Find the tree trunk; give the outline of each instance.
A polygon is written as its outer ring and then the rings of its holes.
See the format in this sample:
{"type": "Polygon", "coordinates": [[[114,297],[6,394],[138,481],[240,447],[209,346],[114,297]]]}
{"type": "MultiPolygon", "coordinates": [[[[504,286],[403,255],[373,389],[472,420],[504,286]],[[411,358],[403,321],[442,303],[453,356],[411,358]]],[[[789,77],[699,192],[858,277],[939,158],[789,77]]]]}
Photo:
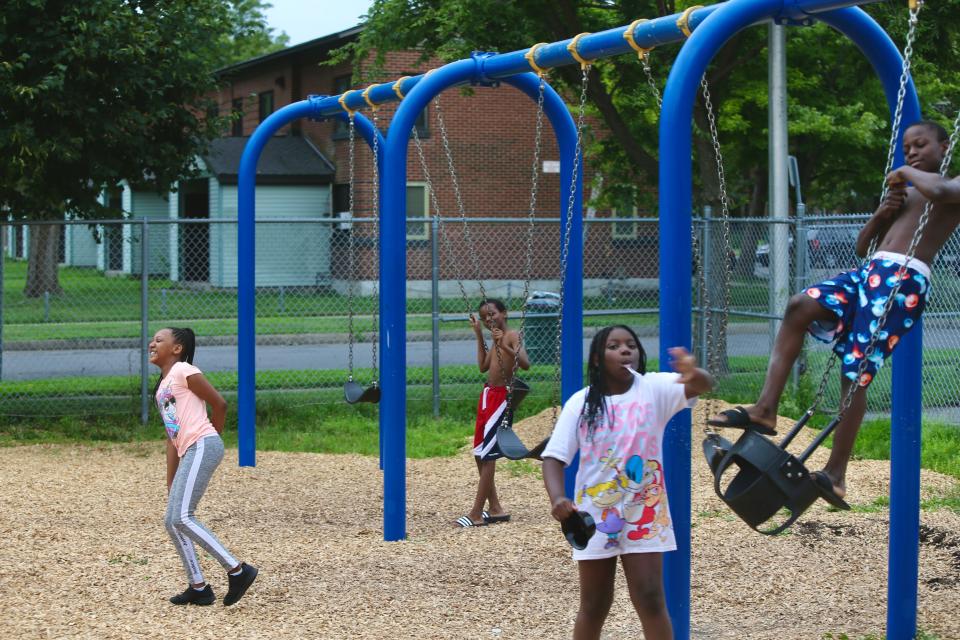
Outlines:
{"type": "MultiPolygon", "coordinates": [[[[752,277],[757,246],[768,230],[767,225],[748,224],[743,226],[743,234],[740,247],[741,251],[740,258],[737,262],[736,271],[737,275],[743,277],[752,277]]],[[[767,193],[767,179],[760,167],[754,167],[748,172],[754,185],[749,204],[747,215],[753,219],[765,216],[767,193]]]]}
{"type": "Polygon", "coordinates": [[[46,291],[57,296],[63,292],[58,279],[58,263],[60,240],[60,226],[51,224],[30,225],[29,242],[28,267],[24,295],[28,298],[37,298],[43,296],[46,291]]]}

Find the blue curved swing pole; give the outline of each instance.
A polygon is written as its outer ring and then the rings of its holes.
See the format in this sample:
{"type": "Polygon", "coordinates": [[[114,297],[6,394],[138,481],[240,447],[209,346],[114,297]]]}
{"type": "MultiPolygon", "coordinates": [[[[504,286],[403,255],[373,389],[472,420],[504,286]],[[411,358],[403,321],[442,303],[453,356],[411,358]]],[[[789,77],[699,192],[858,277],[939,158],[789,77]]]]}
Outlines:
{"type": "MultiPolygon", "coordinates": [[[[392,120],[386,140],[382,183],[381,284],[381,376],[382,390],[380,420],[383,438],[384,504],[384,540],[405,539],[406,509],[406,371],[405,367],[406,249],[405,229],[406,207],[406,162],[409,140],[416,118],[432,99],[447,88],[471,81],[481,83],[490,81],[483,73],[484,54],[450,63],[421,78],[404,97],[392,120]]],[[[562,201],[566,202],[572,175],[572,158],[576,140],[576,129],[562,99],[547,86],[544,96],[544,110],[556,133],[561,155],[561,183],[565,189],[562,201]]],[[[582,366],[582,310],[574,304],[562,317],[565,342],[561,346],[564,376],[562,392],[567,396],[573,393],[583,380],[577,378],[582,366]]],[[[570,249],[571,260],[564,276],[568,294],[582,300],[582,251],[579,221],[581,182],[578,178],[575,194],[574,223],[571,228],[570,249]]],[[[528,95],[536,95],[538,79],[530,73],[504,79],[528,95]]]]}
{"type": "MultiPolygon", "coordinates": [[[[319,117],[318,110],[323,98],[312,97],[278,109],[259,125],[244,148],[238,174],[238,240],[237,244],[238,280],[238,445],[240,466],[256,466],[255,398],[256,389],[255,346],[256,327],[255,288],[255,202],[256,168],[264,147],[279,129],[296,119],[319,117]]],[[[358,112],[355,119],[357,129],[368,144],[372,145],[375,129],[368,119],[358,112]]],[[[376,131],[382,148],[383,137],[376,131]]]]}
{"type": "MultiPolygon", "coordinates": [[[[892,113],[896,106],[902,58],[884,31],[860,9],[842,7],[858,3],[841,3],[770,0],[730,0],[708,17],[693,33],[673,64],[664,94],[660,131],[660,204],[661,224],[660,261],[661,305],[660,326],[661,362],[667,362],[670,345],[691,345],[691,216],[692,206],[691,147],[693,102],[707,65],[729,38],[740,30],[766,18],[808,23],[813,18],[820,19],[850,37],[869,59],[882,82],[892,113]]],[[[893,428],[903,430],[893,448],[892,464],[896,474],[910,477],[902,480],[906,488],[892,486],[892,500],[898,501],[897,513],[891,505],[890,571],[887,636],[893,640],[913,638],[916,626],[917,530],[914,523],[919,513],[919,473],[920,359],[918,326],[911,342],[894,362],[894,394],[900,384],[907,385],[909,398],[901,391],[893,410],[893,428]]],[[[670,421],[665,448],[673,453],[666,472],[679,553],[667,554],[664,571],[667,597],[676,638],[690,637],[690,414],[686,410],[670,421]]],[[[920,117],[915,90],[911,83],[904,109],[905,124],[920,117]]],[[[896,162],[903,163],[898,145],[896,162]]]]}
{"type": "MultiPolygon", "coordinates": [[[[870,60],[882,82],[889,102],[894,105],[902,58],[888,37],[863,11],[850,8],[877,0],[732,0],[685,13],[687,32],[681,28],[680,14],[632,24],[635,45],[645,48],[682,40],[690,35],[671,70],[664,96],[660,130],[660,205],[661,219],[660,264],[660,362],[667,366],[669,345],[691,345],[691,125],[693,101],[706,66],[728,38],[745,27],[767,21],[807,25],[821,19],[852,39],[870,60]]],[[[505,80],[532,96],[537,84],[523,50],[499,55],[485,54],[446,65],[433,73],[371,87],[366,94],[376,104],[405,97],[392,122],[381,159],[381,297],[381,447],[384,471],[384,539],[396,541],[405,537],[405,252],[405,204],[406,150],[415,118],[432,97],[454,84],[505,80]],[[530,80],[509,81],[518,74],[527,74],[530,80]]],[[[894,355],[890,574],[887,636],[894,640],[913,638],[916,626],[917,543],[918,534],[921,329],[918,323],[894,355]]],[[[264,145],[277,129],[296,117],[331,117],[344,112],[338,95],[296,103],[273,114],[255,131],[241,162],[239,197],[240,465],[254,465],[254,187],[256,163],[264,145]]],[[[690,413],[686,410],[672,420],[666,436],[672,459],[666,466],[678,551],[667,555],[665,563],[667,598],[676,638],[690,638],[690,413]]],[[[582,286],[582,250],[579,223],[581,189],[578,183],[568,269],[563,276],[571,304],[564,310],[562,355],[564,399],[581,386],[582,286]]],[[[579,40],[578,54],[589,60],[632,52],[621,27],[585,36],[579,40]]],[[[549,88],[544,105],[561,145],[561,178],[569,185],[573,145],[563,121],[571,119],[561,100],[549,88]]],[[[572,39],[538,46],[534,58],[543,69],[576,62],[567,49],[572,39]]],[[[919,117],[918,100],[911,82],[904,107],[905,124],[919,117]]],[[[363,109],[367,102],[358,90],[342,96],[347,109],[363,109]]],[[[356,119],[362,133],[364,120],[356,119]]]]}

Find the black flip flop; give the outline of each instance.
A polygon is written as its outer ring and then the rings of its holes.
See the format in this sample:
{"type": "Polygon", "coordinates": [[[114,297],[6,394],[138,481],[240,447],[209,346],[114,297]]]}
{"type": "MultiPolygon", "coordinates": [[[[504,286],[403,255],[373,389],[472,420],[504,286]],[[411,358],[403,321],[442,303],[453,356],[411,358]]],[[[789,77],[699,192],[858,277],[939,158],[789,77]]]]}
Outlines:
{"type": "Polygon", "coordinates": [[[589,542],[596,530],[595,522],[590,514],[582,511],[576,511],[561,522],[561,528],[564,535],[571,546],[578,550],[584,550],[589,542]]]}
{"type": "Polygon", "coordinates": [[[719,420],[708,420],[707,424],[711,426],[723,428],[739,428],[747,430],[752,430],[762,435],[770,436],[774,436],[778,433],[772,428],[762,424],[754,422],[745,408],[740,405],[734,408],[723,411],[719,414],[727,419],[723,421],[719,420]]]}
{"type": "Polygon", "coordinates": [[[851,510],[850,505],[841,497],[836,493],[832,482],[825,472],[821,471],[815,471],[810,473],[810,477],[817,489],[821,497],[830,504],[835,507],[842,510],[851,510]]]}

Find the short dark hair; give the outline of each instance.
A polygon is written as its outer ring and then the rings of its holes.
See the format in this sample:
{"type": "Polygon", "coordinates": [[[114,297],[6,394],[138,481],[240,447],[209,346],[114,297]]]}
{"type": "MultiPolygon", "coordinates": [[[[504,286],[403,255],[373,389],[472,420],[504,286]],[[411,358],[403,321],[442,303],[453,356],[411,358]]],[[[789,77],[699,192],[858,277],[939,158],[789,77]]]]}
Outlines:
{"type": "Polygon", "coordinates": [[[477,309],[480,311],[488,304],[492,304],[498,311],[502,312],[506,312],[506,306],[502,300],[494,298],[485,298],[480,301],[477,309]]]}
{"type": "Polygon", "coordinates": [[[908,126],[905,130],[915,127],[923,127],[935,134],[938,142],[944,142],[949,140],[949,135],[946,129],[937,122],[929,120],[920,120],[908,126]]]}

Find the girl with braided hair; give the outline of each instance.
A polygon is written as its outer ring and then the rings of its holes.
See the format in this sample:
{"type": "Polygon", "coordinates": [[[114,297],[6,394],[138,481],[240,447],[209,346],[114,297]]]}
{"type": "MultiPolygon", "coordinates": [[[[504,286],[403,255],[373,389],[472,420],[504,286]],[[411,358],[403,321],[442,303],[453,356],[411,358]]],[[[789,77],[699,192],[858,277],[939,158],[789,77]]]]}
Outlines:
{"type": "Polygon", "coordinates": [[[646,357],[637,335],[628,326],[616,325],[601,329],[593,338],[588,362],[589,386],[571,396],[564,406],[543,456],[543,475],[554,518],[562,522],[579,510],[590,514],[600,535],[594,535],[583,549],[574,549],[573,558],[579,562],[580,605],[574,628],[574,639],[598,638],[613,600],[615,574],[618,557],[622,563],[631,598],[647,639],[672,639],[672,629],[665,602],[662,573],[662,553],[677,549],[662,477],[662,438],[667,423],[674,414],[695,404],[696,397],[712,388],[714,379],[704,370],[696,367],[695,359],[683,347],[670,349],[674,373],[646,372],[646,357]],[[579,450],[580,460],[576,483],[576,503],[564,494],[563,468],[571,463],[579,450]]]}

